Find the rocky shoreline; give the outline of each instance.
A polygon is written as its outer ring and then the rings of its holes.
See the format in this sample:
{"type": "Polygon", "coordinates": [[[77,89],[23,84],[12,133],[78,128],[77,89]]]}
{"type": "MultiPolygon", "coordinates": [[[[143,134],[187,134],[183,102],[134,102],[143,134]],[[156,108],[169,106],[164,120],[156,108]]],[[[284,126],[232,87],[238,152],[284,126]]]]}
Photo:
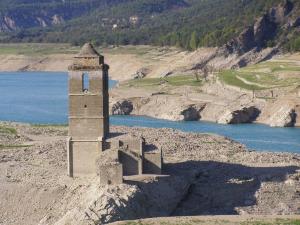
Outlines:
{"type": "Polygon", "coordinates": [[[197,89],[190,87],[171,88],[165,85],[160,85],[152,88],[122,87],[122,82],[119,87],[113,88],[110,93],[111,97],[110,104],[112,115],[130,115],[149,116],[154,118],[165,119],[175,121],[196,121],[200,120],[224,124],[253,123],[255,122],[268,125],[272,127],[300,127],[300,122],[299,118],[300,112],[300,108],[299,97],[297,93],[286,95],[283,94],[276,99],[269,101],[267,97],[268,93],[256,92],[256,93],[240,89],[238,90],[217,82],[210,82],[197,89]],[[254,94],[259,95],[265,94],[261,97],[255,97],[254,94]]]}
{"type": "Polygon", "coordinates": [[[98,177],[88,177],[80,179],[72,179],[67,176],[66,145],[67,126],[36,126],[18,123],[0,122],[0,202],[0,224],[51,225],[63,225],[67,224],[82,225],[93,223],[105,223],[122,220],[164,216],[221,215],[231,215],[235,214],[244,215],[300,215],[300,155],[291,153],[277,153],[249,151],[241,144],[217,135],[186,133],[171,129],[160,129],[117,127],[112,127],[112,132],[125,133],[144,136],[149,143],[162,147],[165,163],[163,176],[127,177],[124,185],[100,187],[98,177]]]}

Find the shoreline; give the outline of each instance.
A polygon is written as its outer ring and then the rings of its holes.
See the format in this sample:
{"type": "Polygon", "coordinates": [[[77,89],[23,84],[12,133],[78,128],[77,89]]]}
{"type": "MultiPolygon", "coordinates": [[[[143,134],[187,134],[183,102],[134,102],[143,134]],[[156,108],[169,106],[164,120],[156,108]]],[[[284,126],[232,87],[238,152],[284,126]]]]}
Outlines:
{"type": "MultiPolygon", "coordinates": [[[[252,139],[244,136],[244,132],[238,131],[230,131],[227,135],[225,131],[225,133],[212,131],[211,129],[219,129],[214,127],[214,126],[219,124],[208,122],[198,121],[200,126],[208,124],[212,125],[212,127],[209,126],[198,130],[194,130],[193,128],[180,127],[176,126],[166,126],[162,127],[150,126],[146,124],[138,125],[141,124],[137,121],[131,124],[124,123],[116,121],[115,122],[111,122],[113,127],[119,127],[117,126],[125,127],[128,129],[156,129],[168,129],[187,134],[197,134],[217,136],[225,138],[245,146],[249,151],[275,153],[282,153],[299,154],[298,149],[299,144],[295,143],[287,142],[279,142],[286,146],[290,146],[285,148],[283,147],[274,147],[276,140],[273,144],[273,140],[263,139],[256,139],[253,142],[252,139]],[[230,133],[232,132],[238,132],[241,136],[239,137],[231,136],[230,133]],[[260,145],[254,144],[258,147],[250,147],[254,143],[261,143],[260,145]],[[263,147],[265,144],[267,147],[263,147]]],[[[2,120],[0,123],[7,124],[17,124],[26,125],[30,126],[34,128],[56,128],[67,128],[69,124],[65,124],[43,123],[34,123],[14,121],[6,121],[2,120]]],[[[267,125],[261,124],[256,124],[262,126],[261,128],[265,127],[269,129],[271,128],[267,125]]],[[[183,121],[179,123],[185,124],[189,124],[190,122],[183,121]]],[[[236,126],[240,126],[241,124],[233,125],[232,127],[236,126]]],[[[246,128],[252,124],[242,124],[242,125],[248,125],[246,128]]],[[[114,118],[122,117],[124,116],[117,116],[114,118]]],[[[167,120],[165,122],[173,122],[167,120]]],[[[220,125],[225,127],[228,125],[220,125]]],[[[144,117],[142,116],[135,116],[138,117],[144,117]]],[[[151,118],[155,120],[157,118],[151,118]]],[[[260,127],[256,128],[260,130],[260,127]]],[[[293,129],[298,129],[296,128],[290,128],[293,129]]],[[[277,129],[282,129],[281,127],[277,129]]]]}
{"type": "MultiPolygon", "coordinates": [[[[259,122],[246,123],[230,124],[221,124],[219,123],[206,120],[191,121],[177,120],[164,119],[156,117],[152,117],[147,115],[140,115],[132,114],[130,115],[110,115],[110,117],[135,117],[139,118],[143,117],[151,119],[164,121],[169,122],[189,123],[205,123],[214,125],[227,126],[237,126],[250,125],[248,126],[255,125],[259,125],[274,129],[283,129],[281,128],[290,129],[300,129],[300,126],[288,127],[274,127],[270,126],[267,124],[259,122]]],[[[17,123],[34,125],[39,126],[68,126],[68,123],[38,123],[22,121],[4,120],[0,120],[0,122],[17,123]]],[[[169,128],[167,127],[160,127],[163,128],[169,128]]],[[[182,131],[185,132],[187,131],[182,131]]]]}
{"type": "MultiPolygon", "coordinates": [[[[155,119],[170,121],[175,122],[201,122],[218,124],[223,125],[233,125],[231,126],[246,124],[256,124],[263,125],[267,126],[271,128],[300,128],[300,122],[299,124],[298,122],[299,126],[285,127],[278,127],[270,126],[270,124],[262,122],[263,121],[254,121],[250,123],[243,123],[231,124],[229,123],[225,124],[216,122],[218,121],[204,120],[200,120],[190,121],[171,119],[165,119],[158,116],[157,117],[153,116],[150,116],[146,114],[130,114],[130,116],[143,117],[147,117],[155,119]]],[[[49,73],[57,73],[57,75],[60,73],[69,73],[66,71],[24,71],[0,71],[0,76],[2,72],[3,73],[44,73],[42,72],[49,73]]],[[[111,79],[111,81],[116,82],[116,86],[120,81],[119,80],[115,80],[111,79]]],[[[12,122],[22,122],[20,121],[9,121],[12,122]]],[[[115,87],[111,87],[112,90],[115,87]]]]}

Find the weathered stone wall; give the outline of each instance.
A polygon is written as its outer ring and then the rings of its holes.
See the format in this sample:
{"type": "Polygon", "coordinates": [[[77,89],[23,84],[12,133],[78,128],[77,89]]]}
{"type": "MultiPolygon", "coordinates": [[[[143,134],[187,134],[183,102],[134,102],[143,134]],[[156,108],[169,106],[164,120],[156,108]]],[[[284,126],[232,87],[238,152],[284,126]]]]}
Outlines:
{"type": "Polygon", "coordinates": [[[138,154],[133,154],[132,152],[128,151],[124,151],[120,150],[119,153],[119,160],[120,162],[123,166],[123,175],[126,176],[137,175],[142,174],[142,166],[143,161],[140,155],[138,154]]]}
{"type": "Polygon", "coordinates": [[[75,116],[79,117],[85,117],[104,116],[103,113],[103,99],[101,96],[97,95],[84,94],[82,95],[70,95],[69,102],[70,103],[69,116],[71,117],[75,116]]]}
{"type": "Polygon", "coordinates": [[[101,65],[99,58],[93,58],[88,57],[84,58],[75,58],[74,64],[79,65],[89,66],[91,67],[95,66],[99,66],[100,63],[101,65]]]}
{"type": "Polygon", "coordinates": [[[102,124],[104,119],[102,118],[70,118],[69,121],[70,126],[69,131],[69,135],[74,138],[72,139],[87,140],[95,140],[99,137],[102,137],[104,133],[102,124]]]}
{"type": "Polygon", "coordinates": [[[71,71],[69,79],[69,124],[70,128],[69,133],[70,136],[82,139],[87,139],[91,138],[104,137],[108,136],[109,130],[108,119],[109,121],[108,108],[108,86],[108,76],[107,72],[99,71],[92,71],[88,73],[89,79],[89,90],[83,90],[83,72],[71,71]]]}
{"type": "Polygon", "coordinates": [[[122,146],[130,150],[131,151],[136,153],[142,155],[143,151],[143,148],[145,144],[143,140],[144,139],[139,138],[135,138],[133,137],[131,138],[126,139],[122,140],[124,139],[121,140],[122,146]]]}
{"type": "Polygon", "coordinates": [[[144,153],[143,166],[143,173],[146,174],[161,174],[162,168],[162,156],[160,151],[157,151],[153,152],[146,152],[144,153]]]}
{"type": "Polygon", "coordinates": [[[70,142],[69,153],[69,175],[71,176],[86,175],[94,174],[95,175],[97,170],[95,160],[99,155],[99,151],[101,143],[95,141],[93,142],[90,141],[86,142],[80,142],[72,141],[70,142]]]}
{"type": "MultiPolygon", "coordinates": [[[[96,160],[100,153],[104,150],[103,145],[103,141],[109,134],[109,120],[108,79],[108,66],[104,66],[104,58],[96,54],[91,57],[77,57],[71,67],[70,65],[69,80],[69,128],[68,151],[68,158],[69,176],[76,176],[86,174],[96,174],[97,169],[96,160]]],[[[89,48],[87,53],[92,52],[89,48]]],[[[109,178],[107,176],[107,182],[109,182],[109,178]]]]}
{"type": "Polygon", "coordinates": [[[118,185],[123,183],[123,165],[119,163],[116,164],[100,166],[99,170],[100,182],[101,185],[118,185]]]}

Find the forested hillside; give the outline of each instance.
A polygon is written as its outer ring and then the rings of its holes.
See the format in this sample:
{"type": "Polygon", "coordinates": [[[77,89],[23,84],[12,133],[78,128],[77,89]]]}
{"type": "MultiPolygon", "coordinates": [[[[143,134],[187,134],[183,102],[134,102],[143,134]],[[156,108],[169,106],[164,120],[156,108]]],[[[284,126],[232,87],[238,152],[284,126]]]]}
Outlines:
{"type": "MultiPolygon", "coordinates": [[[[54,0],[43,0],[36,3],[32,0],[2,0],[0,4],[0,37],[2,42],[70,42],[74,44],[80,44],[90,40],[100,45],[113,44],[119,45],[134,44],[172,45],[192,50],[202,46],[221,46],[240,34],[245,28],[255,23],[256,19],[280,3],[284,4],[285,0],[156,0],[54,0]]],[[[284,40],[286,50],[300,50],[299,26],[294,26],[289,31],[288,39],[284,40]]],[[[291,23],[300,20],[299,7],[299,0],[289,0],[293,5],[293,10],[289,19],[291,23]]],[[[284,27],[278,27],[275,36],[265,45],[274,45],[283,33],[284,27]]]]}

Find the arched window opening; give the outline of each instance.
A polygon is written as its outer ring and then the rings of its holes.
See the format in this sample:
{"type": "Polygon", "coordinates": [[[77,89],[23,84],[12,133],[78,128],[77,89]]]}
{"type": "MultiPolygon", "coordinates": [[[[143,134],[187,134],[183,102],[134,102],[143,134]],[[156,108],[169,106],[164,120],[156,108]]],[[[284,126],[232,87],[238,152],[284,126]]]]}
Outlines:
{"type": "Polygon", "coordinates": [[[86,73],[84,73],[82,79],[82,86],[83,92],[85,92],[89,90],[89,75],[86,73]]]}

